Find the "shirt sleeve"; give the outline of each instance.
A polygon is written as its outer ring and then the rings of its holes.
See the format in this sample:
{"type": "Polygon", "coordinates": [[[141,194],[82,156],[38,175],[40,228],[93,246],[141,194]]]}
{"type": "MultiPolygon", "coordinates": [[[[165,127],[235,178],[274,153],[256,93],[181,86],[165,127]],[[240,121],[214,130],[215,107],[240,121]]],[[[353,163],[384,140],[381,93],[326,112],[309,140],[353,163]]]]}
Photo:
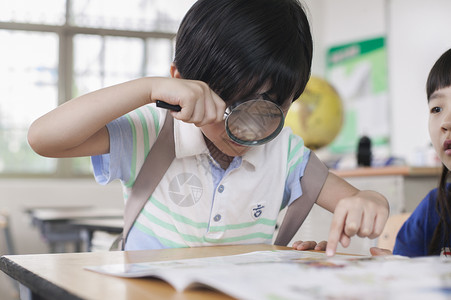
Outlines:
{"type": "Polygon", "coordinates": [[[305,169],[310,157],[310,149],[304,147],[302,139],[301,139],[296,143],[302,143],[302,147],[300,146],[295,146],[290,150],[289,157],[291,158],[288,162],[288,175],[286,181],[284,190],[284,194],[282,204],[282,208],[292,203],[296,199],[302,195],[302,188],[299,181],[304,174],[305,169]]]}
{"type": "MultiPolygon", "coordinates": [[[[292,144],[289,156],[291,158],[289,161],[289,170],[285,187],[283,200],[282,204],[282,208],[290,204],[297,199],[302,196],[304,192],[303,189],[302,179],[307,176],[314,178],[315,186],[315,191],[311,191],[310,195],[316,194],[316,190],[320,191],[327,177],[328,169],[316,156],[311,150],[303,146],[303,140],[299,137],[292,135],[290,144],[292,144]],[[308,164],[312,165],[309,169],[309,174],[306,174],[306,169],[308,164]],[[313,161],[313,163],[309,162],[313,161]]],[[[310,180],[304,180],[304,182],[313,182],[310,180]]],[[[306,186],[310,186],[311,184],[304,185],[304,190],[306,186]]],[[[316,202],[316,198],[312,200],[316,202]]]]}
{"type": "Polygon", "coordinates": [[[106,184],[117,179],[125,182],[129,181],[133,147],[133,138],[132,129],[129,122],[124,115],[108,124],[107,125],[110,141],[110,152],[106,154],[94,156],[91,157],[95,180],[101,184],[106,184]]]}
{"type": "Polygon", "coordinates": [[[296,199],[302,195],[302,188],[299,181],[304,175],[305,168],[309,159],[310,155],[310,150],[306,148],[302,162],[298,164],[295,168],[295,169],[288,177],[286,188],[289,193],[289,197],[284,201],[286,206],[290,204],[296,199]]]}
{"type": "Polygon", "coordinates": [[[94,156],[91,158],[96,181],[102,184],[106,184],[116,179],[120,179],[127,188],[132,186],[143,163],[153,144],[154,143],[164,121],[163,114],[166,114],[166,110],[157,108],[154,104],[150,104],[141,107],[107,124],[110,142],[109,154],[94,156]]]}
{"type": "Polygon", "coordinates": [[[305,167],[300,182],[298,177],[298,185],[302,186],[301,194],[296,201],[292,201],[288,208],[283,221],[279,228],[279,232],[275,241],[274,244],[279,245],[287,245],[296,233],[306,218],[317,198],[326,180],[329,173],[328,169],[313,152],[310,152],[308,163],[305,167]]]}

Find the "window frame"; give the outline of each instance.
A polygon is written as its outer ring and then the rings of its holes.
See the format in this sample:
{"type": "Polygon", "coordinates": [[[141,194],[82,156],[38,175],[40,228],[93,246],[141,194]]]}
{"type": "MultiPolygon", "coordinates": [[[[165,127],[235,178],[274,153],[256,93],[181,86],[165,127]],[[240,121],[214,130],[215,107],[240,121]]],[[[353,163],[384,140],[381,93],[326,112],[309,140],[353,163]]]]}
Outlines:
{"type": "MultiPolygon", "coordinates": [[[[148,40],[153,38],[160,39],[166,39],[171,41],[171,51],[173,54],[174,48],[174,44],[175,32],[152,31],[146,31],[85,27],[71,25],[68,20],[72,20],[70,14],[71,0],[66,0],[65,17],[65,22],[61,25],[54,25],[30,23],[12,22],[6,22],[0,21],[0,30],[38,32],[55,33],[58,37],[58,65],[57,94],[57,105],[60,105],[74,97],[73,91],[74,71],[74,46],[73,39],[75,35],[80,34],[96,35],[102,37],[110,36],[117,37],[138,38],[142,40],[142,44],[144,48],[141,70],[141,76],[144,76],[147,68],[147,57],[148,53],[147,48],[148,40]]],[[[77,174],[72,166],[72,158],[53,158],[57,160],[55,172],[51,173],[23,173],[19,172],[15,173],[5,172],[0,172],[0,178],[81,178],[92,177],[92,174],[77,174]]]]}

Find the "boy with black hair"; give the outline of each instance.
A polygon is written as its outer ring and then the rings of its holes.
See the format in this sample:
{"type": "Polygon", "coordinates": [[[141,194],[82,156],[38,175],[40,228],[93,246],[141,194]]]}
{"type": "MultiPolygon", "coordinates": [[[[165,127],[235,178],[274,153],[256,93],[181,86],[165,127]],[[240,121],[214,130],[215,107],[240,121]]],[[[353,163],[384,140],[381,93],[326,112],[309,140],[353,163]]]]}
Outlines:
{"type": "MultiPolygon", "coordinates": [[[[303,215],[289,216],[302,221],[315,203],[334,213],[326,253],[333,256],[339,241],[346,247],[353,235],[374,238],[381,233],[388,216],[388,203],[382,195],[372,191],[360,191],[330,172],[288,127],[258,146],[243,145],[230,138],[225,129],[224,114],[227,108],[256,99],[265,101],[278,108],[285,116],[291,104],[303,91],[310,75],[312,56],[312,39],[307,18],[301,4],[295,0],[198,0],[183,19],[177,35],[175,58],[170,70],[171,78],[146,77],[109,87],[75,98],[36,120],[30,128],[28,138],[33,149],[42,156],[57,157],[91,156],[96,180],[103,184],[119,178],[123,184],[126,201],[139,172],[166,119],[166,110],[156,107],[154,103],[158,100],[179,107],[180,111],[171,111],[174,123],[175,158],[139,214],[128,235],[125,250],[254,243],[271,243],[275,230],[277,217],[281,208],[294,203],[302,204],[303,215]]],[[[296,249],[312,246],[298,243],[296,249]]],[[[288,244],[286,238],[275,243],[288,244]]]]}

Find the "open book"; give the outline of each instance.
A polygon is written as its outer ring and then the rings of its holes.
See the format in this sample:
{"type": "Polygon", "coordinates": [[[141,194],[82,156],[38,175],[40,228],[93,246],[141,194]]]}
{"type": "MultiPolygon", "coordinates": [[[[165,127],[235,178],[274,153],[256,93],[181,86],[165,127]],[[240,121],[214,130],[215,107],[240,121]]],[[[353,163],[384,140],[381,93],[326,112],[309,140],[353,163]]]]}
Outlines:
{"type": "Polygon", "coordinates": [[[421,299],[441,299],[451,288],[451,280],[442,281],[443,276],[451,279],[451,260],[445,260],[435,257],[412,259],[398,256],[376,257],[340,255],[329,258],[320,252],[285,250],[260,251],[237,255],[143,263],[125,264],[116,264],[85,267],[89,270],[110,275],[130,278],[137,277],[154,277],[166,281],[178,291],[200,287],[209,287],[239,299],[306,299],[335,298],[346,299],[350,298],[367,299],[370,295],[372,299],[403,299],[407,296],[416,300],[421,294],[421,299]]]}

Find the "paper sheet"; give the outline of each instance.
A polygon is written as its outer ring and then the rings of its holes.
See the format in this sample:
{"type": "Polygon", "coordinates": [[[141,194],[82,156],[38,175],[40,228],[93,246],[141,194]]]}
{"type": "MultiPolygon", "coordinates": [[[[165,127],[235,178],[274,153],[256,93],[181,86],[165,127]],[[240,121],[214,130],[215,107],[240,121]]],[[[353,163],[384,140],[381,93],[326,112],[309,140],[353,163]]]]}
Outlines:
{"type": "Polygon", "coordinates": [[[151,276],[160,278],[166,281],[179,291],[200,286],[207,286],[239,299],[350,299],[451,299],[451,259],[432,257],[410,259],[398,256],[375,257],[338,255],[328,259],[323,253],[291,250],[276,250],[274,251],[260,251],[237,255],[205,258],[129,264],[120,264],[85,267],[89,270],[115,276],[128,277],[144,277],[151,276]]]}

